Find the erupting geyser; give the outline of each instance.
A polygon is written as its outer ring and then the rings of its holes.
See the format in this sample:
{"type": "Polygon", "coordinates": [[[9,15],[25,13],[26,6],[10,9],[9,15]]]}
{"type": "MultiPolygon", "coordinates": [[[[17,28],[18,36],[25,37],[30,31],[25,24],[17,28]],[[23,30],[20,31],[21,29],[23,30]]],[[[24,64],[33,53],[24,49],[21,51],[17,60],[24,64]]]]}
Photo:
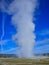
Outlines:
{"type": "MultiPolygon", "coordinates": [[[[22,47],[21,48],[19,51],[21,52],[17,55],[20,57],[31,58],[33,55],[32,51],[33,53],[33,48],[35,40],[35,36],[34,32],[35,28],[35,24],[33,22],[34,18],[34,14],[35,8],[37,4],[37,0],[15,0],[10,4],[9,8],[9,12],[8,10],[9,14],[13,14],[12,21],[13,26],[14,25],[17,30],[17,32],[14,36],[13,34],[13,39],[17,39],[18,44],[22,47]]],[[[16,42],[16,41],[15,40],[15,42],[16,42]]]]}
{"type": "Polygon", "coordinates": [[[27,58],[31,58],[33,55],[33,48],[35,41],[35,33],[34,35],[35,28],[35,24],[33,23],[34,19],[34,12],[37,5],[37,0],[13,0],[13,1],[9,6],[7,11],[8,13],[8,14],[12,15],[10,14],[14,15],[12,17],[12,23],[15,27],[17,31],[18,32],[14,35],[13,36],[14,41],[15,39],[15,43],[18,42],[18,45],[21,47],[20,50],[18,50],[19,53],[18,54],[19,58],[23,57],[27,58]]]}

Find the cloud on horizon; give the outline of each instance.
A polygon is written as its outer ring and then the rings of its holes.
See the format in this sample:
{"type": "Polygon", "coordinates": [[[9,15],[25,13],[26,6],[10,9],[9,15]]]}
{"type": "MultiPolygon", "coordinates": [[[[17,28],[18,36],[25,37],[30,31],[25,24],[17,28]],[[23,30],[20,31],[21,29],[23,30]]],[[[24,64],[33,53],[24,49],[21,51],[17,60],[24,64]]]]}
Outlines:
{"type": "Polygon", "coordinates": [[[37,40],[34,46],[35,48],[34,49],[34,53],[37,54],[38,54],[42,53],[40,54],[44,53],[48,53],[49,49],[49,38],[48,38],[38,41],[37,40]]]}

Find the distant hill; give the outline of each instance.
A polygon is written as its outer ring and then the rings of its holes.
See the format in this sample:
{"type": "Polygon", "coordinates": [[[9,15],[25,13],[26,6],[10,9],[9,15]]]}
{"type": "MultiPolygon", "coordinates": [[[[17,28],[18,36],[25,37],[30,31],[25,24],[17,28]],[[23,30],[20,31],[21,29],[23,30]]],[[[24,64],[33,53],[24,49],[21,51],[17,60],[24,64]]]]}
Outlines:
{"type": "Polygon", "coordinates": [[[17,58],[19,57],[15,54],[0,54],[0,58],[17,58]]]}
{"type": "Polygon", "coordinates": [[[35,56],[49,56],[49,53],[44,53],[42,54],[35,54],[35,56]]]}

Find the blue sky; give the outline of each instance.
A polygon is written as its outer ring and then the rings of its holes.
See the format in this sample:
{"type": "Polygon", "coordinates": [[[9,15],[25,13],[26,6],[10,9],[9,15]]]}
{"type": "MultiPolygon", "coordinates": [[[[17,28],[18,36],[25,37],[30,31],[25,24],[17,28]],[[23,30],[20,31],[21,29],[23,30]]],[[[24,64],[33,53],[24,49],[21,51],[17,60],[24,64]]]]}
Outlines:
{"type": "MultiPolygon", "coordinates": [[[[41,53],[42,52],[42,53],[49,53],[49,0],[39,0],[39,8],[38,9],[36,9],[36,11],[35,11],[35,15],[34,15],[36,17],[36,20],[34,21],[36,27],[35,27],[35,34],[36,34],[36,43],[34,44],[34,53],[41,53]]],[[[7,40],[7,42],[5,44],[2,44],[3,47],[3,50],[4,50],[3,53],[16,53],[16,49],[20,48],[18,46],[17,44],[16,44],[12,41],[12,35],[16,33],[16,30],[15,27],[11,24],[11,18],[13,16],[9,15],[7,13],[3,13],[2,11],[0,11],[0,40],[1,40],[1,36],[2,36],[2,22],[3,22],[3,18],[5,22],[4,33],[5,34],[2,40],[7,40]],[[5,52],[4,52],[5,51],[5,52]]],[[[0,46],[0,50],[1,50],[1,46],[0,46]]],[[[0,52],[1,53],[1,52],[0,52]]]]}
{"type": "Polygon", "coordinates": [[[41,53],[45,53],[49,52],[49,0],[40,0],[39,3],[40,1],[39,8],[36,12],[35,17],[36,15],[37,19],[35,22],[36,26],[36,31],[35,29],[36,36],[37,44],[35,44],[35,53],[39,53],[37,52],[41,53]],[[39,47],[39,48],[38,49],[38,47],[39,47]]]}

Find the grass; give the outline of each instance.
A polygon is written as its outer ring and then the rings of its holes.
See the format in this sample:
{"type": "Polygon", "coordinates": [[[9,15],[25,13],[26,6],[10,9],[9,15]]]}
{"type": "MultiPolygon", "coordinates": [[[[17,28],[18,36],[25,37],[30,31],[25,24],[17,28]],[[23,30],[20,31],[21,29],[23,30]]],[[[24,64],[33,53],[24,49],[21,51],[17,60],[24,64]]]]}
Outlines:
{"type": "Polygon", "coordinates": [[[0,58],[0,65],[49,65],[49,61],[47,61],[44,59],[31,59],[19,58],[13,59],[9,58],[11,59],[7,58],[0,58]]]}

